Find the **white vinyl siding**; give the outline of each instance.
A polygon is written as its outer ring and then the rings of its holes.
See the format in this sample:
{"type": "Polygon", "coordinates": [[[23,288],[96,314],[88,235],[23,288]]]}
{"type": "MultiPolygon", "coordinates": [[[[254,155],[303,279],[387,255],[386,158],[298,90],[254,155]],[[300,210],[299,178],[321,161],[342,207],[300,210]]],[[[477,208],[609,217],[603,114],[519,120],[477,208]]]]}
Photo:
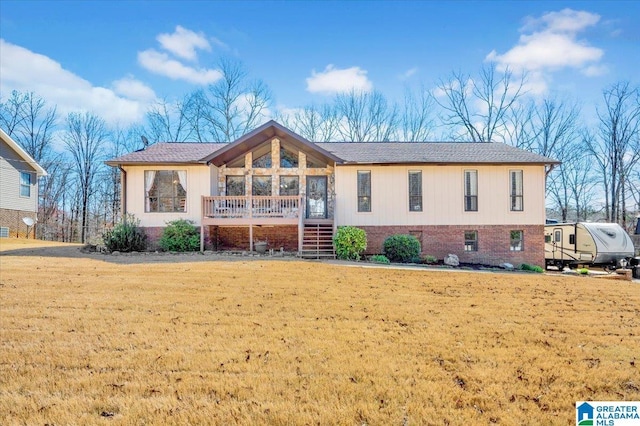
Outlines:
{"type": "Polygon", "coordinates": [[[145,166],[123,166],[126,172],[127,187],[126,194],[126,202],[127,212],[135,215],[141,222],[141,226],[150,227],[165,227],[167,222],[179,219],[191,220],[198,226],[201,220],[202,206],[201,195],[215,195],[217,188],[217,170],[214,166],[198,165],[171,166],[159,165],[147,165],[145,166]],[[145,184],[144,174],[145,170],[186,170],[187,182],[185,206],[184,211],[176,212],[145,212],[145,196],[144,192],[145,184]]]}
{"type": "Polygon", "coordinates": [[[358,213],[358,200],[357,173],[363,169],[361,165],[336,166],[335,173],[335,198],[337,225],[371,226],[420,225],[464,225],[473,230],[473,225],[503,225],[507,224],[542,225],[545,221],[545,169],[543,165],[522,166],[523,173],[524,205],[524,212],[511,212],[508,204],[509,194],[509,171],[514,166],[486,165],[474,167],[479,176],[477,192],[480,204],[480,211],[471,214],[464,211],[464,171],[470,168],[459,165],[417,165],[371,166],[371,214],[358,213]],[[422,171],[422,186],[423,212],[408,212],[409,199],[408,178],[409,171],[422,171]]]}
{"type": "Polygon", "coordinates": [[[2,139],[0,142],[0,208],[14,210],[29,212],[37,212],[37,206],[38,190],[37,187],[37,176],[34,170],[29,169],[24,160],[2,139]],[[20,194],[27,189],[22,185],[21,174],[25,173],[30,176],[29,193],[28,197],[20,194]]]}

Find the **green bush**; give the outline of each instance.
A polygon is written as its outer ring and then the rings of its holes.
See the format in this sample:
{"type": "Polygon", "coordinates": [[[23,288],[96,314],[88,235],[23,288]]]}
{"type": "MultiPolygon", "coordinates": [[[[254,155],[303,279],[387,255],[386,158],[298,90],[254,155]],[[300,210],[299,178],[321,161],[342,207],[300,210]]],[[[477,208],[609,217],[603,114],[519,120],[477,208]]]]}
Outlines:
{"type": "Polygon", "coordinates": [[[166,251],[184,252],[189,251],[197,251],[200,247],[200,236],[197,227],[193,225],[193,222],[182,219],[169,222],[168,223],[159,242],[160,247],[166,251]]]}
{"type": "Polygon", "coordinates": [[[520,268],[521,270],[526,271],[530,271],[538,273],[543,273],[544,271],[545,270],[541,267],[536,265],[531,265],[524,263],[520,266],[520,268]]]}
{"type": "Polygon", "coordinates": [[[436,264],[438,261],[437,257],[430,255],[425,255],[422,259],[422,263],[427,264],[436,264]]]}
{"type": "Polygon", "coordinates": [[[576,270],[579,274],[586,275],[590,274],[589,273],[589,270],[586,268],[580,268],[576,270]]]}
{"type": "Polygon", "coordinates": [[[139,227],[140,221],[131,214],[127,214],[117,225],[103,233],[102,238],[104,244],[109,252],[118,251],[122,252],[143,251],[146,249],[146,235],[143,230],[139,227]]]}
{"type": "Polygon", "coordinates": [[[419,240],[415,236],[409,235],[397,234],[386,238],[383,244],[383,252],[391,262],[399,262],[406,263],[411,262],[420,257],[421,247],[419,240]]]}
{"type": "Polygon", "coordinates": [[[386,256],[382,255],[375,255],[370,258],[371,262],[375,263],[386,264],[390,264],[390,262],[388,258],[386,256]]]}
{"type": "Polygon", "coordinates": [[[334,238],[334,245],[336,250],[336,254],[339,259],[352,260],[359,260],[361,254],[367,247],[367,240],[365,231],[359,228],[351,226],[340,226],[334,238]]]}

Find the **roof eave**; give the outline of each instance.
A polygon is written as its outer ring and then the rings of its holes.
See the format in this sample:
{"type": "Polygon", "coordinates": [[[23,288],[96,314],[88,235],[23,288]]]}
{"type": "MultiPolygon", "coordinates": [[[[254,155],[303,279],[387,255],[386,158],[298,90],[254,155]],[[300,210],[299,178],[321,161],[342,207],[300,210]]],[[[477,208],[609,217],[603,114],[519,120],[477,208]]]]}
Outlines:
{"type": "Polygon", "coordinates": [[[45,169],[36,162],[26,151],[5,132],[0,128],[0,136],[17,154],[35,170],[38,176],[47,176],[48,174],[45,169]]]}

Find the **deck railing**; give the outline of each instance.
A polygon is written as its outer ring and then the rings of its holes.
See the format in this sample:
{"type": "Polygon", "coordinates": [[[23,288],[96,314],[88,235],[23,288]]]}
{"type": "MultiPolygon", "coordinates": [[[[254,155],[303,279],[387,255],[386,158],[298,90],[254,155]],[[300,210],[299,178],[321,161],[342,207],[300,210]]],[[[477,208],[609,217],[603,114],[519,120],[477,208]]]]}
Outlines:
{"type": "Polygon", "coordinates": [[[300,196],[203,196],[202,200],[203,216],[206,217],[219,219],[256,218],[298,218],[301,212],[300,207],[300,196]]]}

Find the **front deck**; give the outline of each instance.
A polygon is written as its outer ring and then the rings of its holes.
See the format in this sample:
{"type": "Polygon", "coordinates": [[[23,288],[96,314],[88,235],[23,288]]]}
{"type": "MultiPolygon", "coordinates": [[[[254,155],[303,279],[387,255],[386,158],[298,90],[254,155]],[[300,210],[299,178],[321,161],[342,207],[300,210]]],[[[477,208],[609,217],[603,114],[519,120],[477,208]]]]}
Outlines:
{"type": "Polygon", "coordinates": [[[332,240],[334,224],[333,219],[314,218],[305,220],[306,212],[304,199],[300,196],[252,196],[202,196],[202,204],[201,251],[204,250],[204,226],[249,226],[249,242],[250,252],[254,249],[253,232],[253,226],[274,225],[298,225],[298,251],[300,256],[326,257],[333,254],[332,240]]]}
{"type": "Polygon", "coordinates": [[[244,226],[251,225],[300,224],[303,216],[301,196],[202,196],[202,225],[209,225],[244,226]]]}

